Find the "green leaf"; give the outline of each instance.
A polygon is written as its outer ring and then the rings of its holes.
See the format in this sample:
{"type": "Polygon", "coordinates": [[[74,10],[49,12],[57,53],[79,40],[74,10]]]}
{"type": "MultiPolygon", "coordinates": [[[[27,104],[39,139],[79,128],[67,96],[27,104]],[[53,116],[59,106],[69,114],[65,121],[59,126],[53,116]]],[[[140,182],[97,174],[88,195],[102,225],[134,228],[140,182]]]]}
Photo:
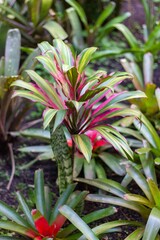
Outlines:
{"type": "Polygon", "coordinates": [[[31,14],[31,18],[34,25],[35,26],[38,24],[40,16],[40,10],[41,4],[41,0],[30,0],[29,4],[30,2],[31,14]]]}
{"type": "Polygon", "coordinates": [[[68,186],[66,190],[65,190],[59,198],[54,206],[53,210],[51,211],[49,223],[51,225],[56,218],[59,212],[59,207],[65,204],[68,199],[71,195],[71,194],[74,190],[76,186],[76,184],[72,184],[68,185],[68,186]]]}
{"type": "Polygon", "coordinates": [[[35,195],[36,209],[40,211],[40,212],[44,217],[48,217],[46,215],[46,206],[45,202],[44,187],[44,177],[43,172],[40,168],[39,170],[36,170],[34,178],[35,191],[35,195]]]}
{"type": "Polygon", "coordinates": [[[20,55],[21,39],[21,35],[19,30],[17,29],[10,29],[7,34],[7,37],[5,49],[5,76],[9,76],[18,75],[19,66],[20,60],[20,55]]]}
{"type": "Polygon", "coordinates": [[[121,176],[122,176],[126,173],[125,169],[123,165],[120,164],[123,163],[124,159],[121,157],[117,155],[108,153],[106,152],[102,152],[98,155],[100,158],[105,164],[117,174],[121,176]]]}
{"type": "Polygon", "coordinates": [[[128,28],[124,25],[119,23],[120,24],[114,24],[113,27],[117,28],[125,37],[127,40],[129,44],[132,48],[139,48],[139,45],[137,40],[128,28]]]}
{"type": "Polygon", "coordinates": [[[104,196],[106,195],[92,194],[88,194],[86,198],[87,201],[89,201],[101,203],[106,203],[108,204],[115,205],[123,207],[134,210],[135,211],[139,213],[140,213],[143,218],[147,219],[150,212],[151,211],[147,208],[141,205],[131,201],[127,202],[127,201],[118,197],[108,196],[110,195],[104,196]]]}
{"type": "Polygon", "coordinates": [[[61,122],[62,123],[64,119],[66,114],[66,110],[58,110],[53,119],[52,118],[53,127],[52,131],[55,132],[55,131],[60,124],[61,126],[61,122]]]}
{"type": "Polygon", "coordinates": [[[94,26],[94,30],[100,27],[101,27],[101,26],[104,22],[112,13],[115,8],[115,4],[114,2],[110,2],[107,6],[102,12],[96,21],[95,25],[94,26]]]}
{"type": "Polygon", "coordinates": [[[105,139],[113,145],[115,149],[119,151],[125,158],[128,158],[128,155],[131,158],[133,158],[133,153],[128,144],[123,136],[114,129],[108,126],[100,126],[93,128],[100,133],[105,139]]]}
{"type": "Polygon", "coordinates": [[[62,59],[61,62],[62,60],[63,64],[68,65],[70,67],[74,67],[74,61],[72,53],[70,47],[66,44],[60,39],[56,39],[54,40],[53,41],[54,45],[60,55],[60,59],[62,59]]]}
{"type": "Polygon", "coordinates": [[[158,208],[160,208],[160,191],[157,184],[150,178],[148,178],[147,181],[151,192],[154,199],[155,203],[158,208]]]}
{"type": "Polygon", "coordinates": [[[153,208],[148,219],[145,229],[144,234],[142,240],[155,240],[160,228],[160,211],[157,207],[153,208]]]}
{"type": "Polygon", "coordinates": [[[123,197],[128,191],[127,189],[117,182],[112,180],[106,179],[88,179],[78,178],[74,180],[76,180],[76,181],[85,183],[98,188],[111,193],[117,195],[115,196],[123,197]]]}
{"type": "Polygon", "coordinates": [[[144,228],[143,227],[141,228],[142,227],[138,228],[123,240],[136,240],[134,239],[139,240],[142,238],[144,232],[144,228]]]}
{"type": "Polygon", "coordinates": [[[95,168],[95,160],[96,159],[92,158],[89,163],[86,161],[84,161],[84,175],[86,179],[94,179],[96,177],[95,168]]]}
{"type": "Polygon", "coordinates": [[[76,226],[79,230],[80,231],[86,236],[88,240],[98,240],[98,238],[96,236],[85,222],[70,208],[66,205],[63,205],[63,206],[59,208],[60,213],[66,217],[70,222],[76,226]]]}
{"type": "Polygon", "coordinates": [[[22,226],[27,227],[29,227],[29,225],[26,220],[23,219],[14,209],[10,207],[6,204],[1,201],[0,202],[0,214],[1,216],[5,216],[11,220],[22,226]]]}
{"type": "Polygon", "coordinates": [[[52,120],[55,116],[57,114],[58,110],[54,109],[51,109],[49,108],[45,110],[43,116],[44,119],[43,124],[43,128],[46,129],[52,120]]]}
{"type": "Polygon", "coordinates": [[[61,109],[63,109],[63,104],[62,106],[61,100],[60,100],[58,95],[54,89],[55,88],[51,88],[50,84],[48,83],[35,72],[32,70],[28,70],[27,72],[31,79],[36,82],[37,85],[46,92],[49,98],[61,109]]]}
{"type": "Polygon", "coordinates": [[[128,200],[131,201],[136,202],[140,204],[142,204],[150,208],[153,208],[154,207],[154,203],[151,202],[146,198],[140,195],[136,194],[125,194],[124,197],[124,199],[128,201],[128,200]]]}
{"type": "Polygon", "coordinates": [[[16,192],[16,195],[21,208],[22,208],[23,212],[25,215],[29,224],[30,224],[31,228],[35,230],[35,225],[31,214],[31,210],[30,210],[28,205],[27,204],[25,200],[20,193],[21,192],[16,192]]]}
{"type": "Polygon", "coordinates": [[[83,71],[91,59],[94,52],[95,52],[97,48],[95,47],[92,47],[84,49],[80,54],[79,54],[77,58],[78,60],[77,64],[77,68],[79,73],[82,74],[83,71]]]}
{"type": "MultiPolygon", "coordinates": [[[[17,232],[18,233],[29,237],[32,238],[37,236],[37,232],[25,227],[10,221],[0,221],[0,228],[8,230],[13,232],[17,232]]],[[[13,240],[13,237],[12,238],[13,240]]]]}
{"type": "Polygon", "coordinates": [[[131,176],[138,185],[142,190],[148,199],[153,203],[154,203],[153,197],[150,190],[147,182],[145,178],[139,170],[138,170],[134,167],[130,165],[127,165],[126,168],[127,173],[131,176]]]}
{"type": "Polygon", "coordinates": [[[22,24],[23,22],[23,24],[28,26],[28,21],[23,17],[22,16],[22,15],[17,12],[18,11],[13,10],[13,8],[3,5],[5,4],[0,4],[0,8],[13,16],[14,16],[14,18],[18,19],[22,24]]]}
{"type": "Polygon", "coordinates": [[[85,12],[82,7],[77,1],[73,0],[65,0],[68,4],[72,6],[77,12],[82,22],[84,23],[85,27],[89,27],[88,26],[87,18],[85,12]]]}
{"type": "Polygon", "coordinates": [[[53,0],[41,0],[41,6],[40,15],[40,19],[41,21],[44,20],[45,16],[46,18],[49,12],[49,10],[52,4],[53,0]]]}
{"type": "MultiPolygon", "coordinates": [[[[109,208],[102,209],[92,212],[88,214],[83,217],[82,218],[83,221],[88,224],[92,222],[94,222],[105,217],[107,217],[117,212],[117,209],[114,207],[107,207],[109,208]]],[[[69,236],[75,229],[76,231],[76,227],[72,224],[73,225],[70,225],[63,230],[58,234],[58,237],[65,238],[63,237],[69,236]]]]}
{"type": "Polygon", "coordinates": [[[43,25],[43,29],[44,28],[50,33],[53,38],[59,38],[63,40],[67,38],[68,36],[68,35],[65,30],[64,30],[60,24],[54,21],[48,21],[43,25]]]}
{"type": "Polygon", "coordinates": [[[82,153],[83,154],[87,161],[88,162],[90,162],[92,153],[92,147],[90,139],[85,135],[84,134],[80,134],[78,135],[73,135],[73,139],[75,142],[78,148],[82,153]]]}
{"type": "MultiPolygon", "coordinates": [[[[98,226],[93,228],[92,231],[97,235],[99,235],[107,232],[108,230],[113,229],[119,226],[127,225],[140,226],[138,225],[142,226],[141,225],[140,223],[135,221],[121,220],[116,220],[118,221],[107,222],[109,223],[104,223],[98,226]]],[[[84,236],[83,236],[78,239],[79,240],[86,240],[88,239],[84,236]]]]}

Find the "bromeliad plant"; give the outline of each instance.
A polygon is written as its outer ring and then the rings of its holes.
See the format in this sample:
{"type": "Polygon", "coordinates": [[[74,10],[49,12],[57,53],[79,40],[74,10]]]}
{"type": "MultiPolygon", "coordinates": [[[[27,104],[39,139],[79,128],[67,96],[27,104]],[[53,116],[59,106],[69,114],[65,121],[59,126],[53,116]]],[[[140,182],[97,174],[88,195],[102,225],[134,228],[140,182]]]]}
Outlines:
{"type": "Polygon", "coordinates": [[[11,85],[14,86],[21,87],[25,90],[16,90],[13,96],[21,96],[34,101],[39,102],[47,107],[44,113],[44,128],[46,128],[49,124],[51,132],[51,143],[54,155],[55,158],[58,164],[59,184],[61,192],[65,189],[68,183],[72,182],[72,167],[75,149],[78,148],[88,162],[90,161],[93,147],[89,138],[85,133],[90,130],[93,130],[97,132],[120,152],[125,157],[132,158],[132,151],[128,145],[126,139],[107,122],[113,115],[122,116],[124,112],[130,116],[130,110],[124,109],[118,104],[121,101],[134,98],[145,97],[145,94],[141,91],[114,93],[114,87],[126,78],[133,78],[130,74],[123,72],[114,73],[109,75],[104,71],[97,71],[91,76],[87,77],[84,70],[90,61],[92,55],[97,49],[93,47],[83,50],[77,57],[63,41],[58,39],[54,41],[54,47],[46,42],[39,44],[42,55],[36,58],[42,63],[45,69],[53,76],[54,80],[52,83],[42,78],[35,71],[26,71],[34,83],[26,83],[21,80],[18,80],[11,85]],[[64,132],[65,129],[71,136],[72,142],[72,156],[68,146],[64,132]],[[105,102],[102,101],[105,96],[105,102]]]}
{"type": "Polygon", "coordinates": [[[126,162],[126,170],[127,174],[126,177],[134,181],[141,190],[143,194],[131,193],[125,186],[124,188],[125,183],[124,178],[121,184],[112,180],[108,179],[87,180],[83,179],[77,179],[78,181],[87,183],[98,188],[113,194],[116,196],[93,194],[89,194],[86,199],[90,201],[113,204],[133,210],[139,213],[143,219],[144,223],[140,228],[138,228],[128,236],[125,240],[137,239],[148,240],[152,239],[155,240],[159,239],[160,221],[160,192],[157,180],[156,171],[153,157],[150,150],[146,151],[146,147],[141,149],[137,150],[140,160],[141,164],[137,165],[132,163],[132,164],[126,162]]]}
{"type": "MultiPolygon", "coordinates": [[[[6,240],[13,239],[17,239],[15,240],[26,238],[24,239],[45,240],[50,240],[71,239],[76,240],[81,238],[82,233],[88,240],[98,240],[97,235],[102,234],[106,230],[99,225],[99,233],[96,232],[96,234],[91,230],[87,224],[97,220],[111,215],[115,213],[116,209],[113,207],[111,207],[99,210],[86,215],[82,218],[79,217],[77,213],[72,209],[74,209],[83,202],[88,192],[85,191],[81,192],[77,191],[73,192],[77,184],[71,184],[57,201],[52,208],[52,195],[49,188],[46,186],[44,186],[44,178],[42,169],[35,172],[35,190],[34,188],[35,203],[36,209],[31,210],[29,206],[20,192],[17,192],[17,197],[19,204],[20,208],[23,212],[23,216],[12,208],[5,204],[4,202],[0,201],[0,215],[5,216],[8,220],[0,220],[0,228],[16,233],[21,236],[24,236],[19,238],[14,236],[10,237],[0,236],[0,239],[6,240]],[[64,228],[64,224],[68,218],[73,223],[64,228]]],[[[121,225],[125,224],[124,221],[121,225]]],[[[111,226],[107,230],[111,228],[113,227],[111,226]]]]}
{"type": "Polygon", "coordinates": [[[18,97],[12,100],[13,89],[10,88],[11,83],[19,79],[23,79],[25,82],[27,78],[26,73],[24,73],[25,68],[29,69],[33,68],[34,64],[32,60],[39,52],[36,50],[28,56],[28,57],[21,66],[19,69],[20,63],[20,59],[21,35],[18,29],[12,29],[8,31],[6,42],[5,51],[5,55],[0,60],[0,149],[1,147],[0,156],[4,152],[6,155],[6,149],[8,153],[9,152],[12,164],[12,172],[11,176],[10,181],[7,188],[9,188],[11,184],[13,178],[15,167],[13,150],[12,147],[13,137],[11,133],[23,128],[27,127],[31,124],[24,124],[24,118],[26,114],[31,107],[31,103],[27,100],[23,100],[18,97]]]}

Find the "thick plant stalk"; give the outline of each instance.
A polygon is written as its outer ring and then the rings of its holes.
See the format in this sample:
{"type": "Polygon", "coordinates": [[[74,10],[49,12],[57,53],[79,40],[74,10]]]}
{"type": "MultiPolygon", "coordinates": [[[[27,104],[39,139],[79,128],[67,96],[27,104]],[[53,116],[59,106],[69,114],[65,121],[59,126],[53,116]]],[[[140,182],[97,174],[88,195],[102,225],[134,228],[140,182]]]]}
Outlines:
{"type": "Polygon", "coordinates": [[[51,141],[51,145],[55,159],[57,163],[58,171],[58,182],[60,194],[61,194],[72,181],[72,172],[73,174],[72,167],[72,159],[70,150],[68,146],[66,138],[62,126],[60,126],[53,132],[53,125],[51,122],[50,127],[51,141]]]}

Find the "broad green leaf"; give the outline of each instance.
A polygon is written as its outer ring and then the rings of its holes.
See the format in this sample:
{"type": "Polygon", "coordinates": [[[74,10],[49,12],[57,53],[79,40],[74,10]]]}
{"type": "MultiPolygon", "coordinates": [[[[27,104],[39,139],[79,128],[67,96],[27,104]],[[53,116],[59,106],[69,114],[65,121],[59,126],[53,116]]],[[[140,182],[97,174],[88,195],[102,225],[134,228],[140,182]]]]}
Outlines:
{"type": "MultiPolygon", "coordinates": [[[[118,221],[107,222],[109,223],[104,223],[98,226],[93,228],[92,231],[97,235],[99,235],[107,232],[108,230],[113,228],[113,229],[119,226],[127,225],[140,226],[143,224],[139,224],[141,223],[135,221],[121,220],[116,220],[118,221]]],[[[86,240],[88,239],[84,236],[83,236],[78,239],[79,240],[86,240]]]]}
{"type": "Polygon", "coordinates": [[[37,146],[23,147],[19,148],[18,151],[25,152],[36,153],[38,153],[43,152],[41,153],[46,152],[47,152],[51,150],[51,146],[49,145],[43,145],[45,146],[40,145],[42,146],[37,146]]]}
{"type": "Polygon", "coordinates": [[[95,167],[95,159],[93,158],[92,157],[89,163],[86,161],[84,161],[84,175],[86,179],[92,179],[96,178],[95,167]]]}
{"type": "Polygon", "coordinates": [[[95,171],[98,178],[106,178],[107,177],[106,174],[105,168],[101,165],[103,164],[101,164],[97,162],[96,161],[95,167],[95,171]]]}
{"type": "Polygon", "coordinates": [[[53,0],[41,0],[41,5],[40,16],[40,20],[42,20],[48,15],[50,7],[51,7],[53,0]]]}
{"type": "Polygon", "coordinates": [[[82,73],[87,65],[91,59],[93,55],[93,54],[96,50],[98,48],[94,47],[89,47],[91,48],[87,48],[82,51],[78,56],[77,61],[78,59],[77,64],[78,73],[82,74],[82,73]]]}
{"type": "Polygon", "coordinates": [[[68,35],[65,31],[60,24],[54,21],[48,21],[43,25],[43,29],[44,28],[50,33],[53,38],[59,38],[63,40],[67,38],[68,36],[68,35]]]}
{"type": "Polygon", "coordinates": [[[110,2],[107,6],[102,12],[99,16],[95,23],[94,27],[94,31],[95,30],[100,27],[101,27],[101,26],[104,22],[112,13],[115,8],[115,4],[114,2],[110,2]]]}
{"type": "Polygon", "coordinates": [[[160,207],[160,191],[157,184],[150,178],[148,178],[147,181],[151,192],[155,202],[155,204],[159,209],[160,207]]]}
{"type": "Polygon", "coordinates": [[[144,228],[143,227],[139,227],[141,228],[138,228],[134,231],[128,236],[123,240],[136,240],[134,239],[139,240],[142,238],[144,232],[144,228]]]}
{"type": "Polygon", "coordinates": [[[63,205],[63,206],[59,208],[60,213],[66,217],[70,222],[76,226],[79,230],[80,231],[86,236],[88,240],[98,240],[98,238],[96,236],[85,222],[70,208],[66,205],[63,205]]]}
{"type": "Polygon", "coordinates": [[[21,39],[21,35],[19,30],[17,29],[10,29],[7,34],[7,37],[5,49],[5,76],[9,76],[18,75],[19,66],[20,60],[20,55],[21,39]]]}
{"type": "Polygon", "coordinates": [[[150,190],[147,182],[145,178],[140,171],[135,168],[134,166],[128,165],[127,164],[126,169],[127,173],[131,176],[138,185],[142,190],[148,199],[153,203],[154,203],[153,197],[150,190]]]}
{"type": "Polygon", "coordinates": [[[66,110],[58,110],[54,117],[52,119],[53,126],[52,130],[53,132],[52,133],[56,130],[58,126],[62,123],[64,119],[66,114],[66,110]]]}
{"type": "Polygon", "coordinates": [[[75,156],[77,155],[75,153],[73,168],[73,178],[76,178],[80,173],[83,167],[84,160],[85,161],[86,161],[84,157],[82,156],[83,157],[79,156],[75,156]]]}
{"type": "Polygon", "coordinates": [[[44,119],[43,124],[43,128],[46,129],[52,120],[55,116],[57,114],[58,110],[54,109],[51,109],[49,108],[45,110],[43,116],[44,119]]]}
{"type": "Polygon", "coordinates": [[[44,187],[44,178],[43,171],[39,169],[40,170],[36,170],[34,178],[35,192],[35,196],[36,208],[45,218],[46,216],[46,206],[45,202],[44,187]]]}
{"type": "Polygon", "coordinates": [[[21,131],[20,130],[20,135],[27,137],[30,137],[40,139],[47,142],[50,142],[50,132],[47,130],[32,128],[28,129],[25,130],[21,131]]]}
{"type": "Polygon", "coordinates": [[[28,205],[27,204],[25,200],[21,194],[20,192],[16,192],[16,195],[21,208],[27,219],[29,224],[30,224],[31,228],[35,230],[35,227],[33,219],[31,214],[31,210],[30,210],[28,205]]]}
{"type": "Polygon", "coordinates": [[[141,205],[134,202],[130,201],[129,202],[121,198],[117,197],[115,197],[107,195],[93,194],[88,194],[86,198],[87,201],[89,201],[101,203],[105,203],[109,204],[123,207],[134,210],[135,211],[141,214],[141,216],[145,219],[147,219],[149,214],[150,214],[150,210],[147,208],[141,205]]]}
{"type": "MultiPolygon", "coordinates": [[[[92,212],[88,214],[83,217],[82,218],[83,221],[88,224],[92,222],[96,221],[105,217],[107,217],[117,212],[117,209],[114,207],[107,207],[109,208],[102,209],[92,212]]],[[[67,236],[69,236],[69,234],[71,234],[75,229],[76,231],[76,227],[72,224],[73,225],[70,225],[63,230],[58,234],[58,237],[62,237],[63,238],[67,236]]]]}
{"type": "Polygon", "coordinates": [[[29,5],[30,3],[31,18],[34,25],[35,26],[38,24],[40,16],[41,1],[42,0],[30,0],[29,5]]]}
{"type": "Polygon", "coordinates": [[[124,159],[121,157],[117,155],[108,153],[106,152],[102,152],[98,155],[103,161],[103,162],[117,174],[121,176],[122,176],[126,173],[125,169],[123,165],[120,164],[123,163],[124,159]]]}
{"type": "MultiPolygon", "coordinates": [[[[27,236],[31,238],[33,238],[37,236],[37,232],[32,230],[29,228],[27,228],[16,223],[9,221],[2,221],[1,219],[0,224],[0,228],[8,230],[14,232],[27,236]]],[[[13,237],[12,238],[13,240],[13,237]]]]}
{"type": "Polygon", "coordinates": [[[124,199],[128,201],[132,201],[136,202],[140,204],[142,204],[150,208],[153,208],[154,207],[154,203],[151,202],[146,198],[140,195],[136,194],[125,194],[124,197],[124,199]]]}
{"type": "Polygon", "coordinates": [[[122,186],[118,183],[112,180],[106,179],[88,179],[79,178],[75,179],[76,181],[85,183],[98,188],[111,193],[117,195],[115,196],[123,197],[128,191],[127,189],[122,186]]]}
{"type": "Polygon", "coordinates": [[[26,220],[23,219],[14,209],[10,207],[6,204],[4,202],[0,201],[0,214],[1,216],[5,216],[9,219],[15,222],[20,225],[25,227],[29,227],[29,225],[26,220]]]}
{"type": "Polygon", "coordinates": [[[68,186],[66,190],[65,190],[59,198],[54,206],[54,207],[51,212],[50,217],[49,224],[51,225],[56,218],[59,212],[59,207],[65,204],[70,196],[71,196],[71,194],[74,190],[76,186],[76,184],[71,184],[69,185],[68,186]]]}
{"type": "Polygon", "coordinates": [[[65,0],[68,4],[72,6],[77,12],[82,22],[84,23],[85,27],[89,27],[88,26],[87,18],[85,12],[82,7],[77,1],[73,0],[65,0]]]}
{"type": "Polygon", "coordinates": [[[92,153],[92,147],[90,139],[85,135],[84,134],[80,134],[78,135],[73,135],[73,139],[75,142],[78,148],[82,153],[83,154],[87,161],[88,162],[90,162],[92,153]]]}
{"type": "Polygon", "coordinates": [[[160,228],[160,211],[157,207],[153,208],[150,214],[145,228],[144,233],[142,240],[155,240],[160,228]]]}

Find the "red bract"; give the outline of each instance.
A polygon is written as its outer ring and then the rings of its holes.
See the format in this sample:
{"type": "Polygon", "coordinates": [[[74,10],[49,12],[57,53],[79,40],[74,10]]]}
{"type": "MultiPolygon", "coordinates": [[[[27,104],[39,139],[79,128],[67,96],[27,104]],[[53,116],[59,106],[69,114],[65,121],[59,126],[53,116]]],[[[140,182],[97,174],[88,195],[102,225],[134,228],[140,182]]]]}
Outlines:
{"type": "Polygon", "coordinates": [[[45,217],[41,215],[41,214],[38,210],[34,209],[33,211],[32,209],[32,214],[34,221],[37,232],[38,230],[39,235],[34,238],[36,240],[40,240],[44,237],[48,237],[52,238],[56,236],[56,235],[59,231],[63,225],[66,219],[64,216],[60,215],[58,215],[54,222],[50,225],[49,224],[45,217]]]}

